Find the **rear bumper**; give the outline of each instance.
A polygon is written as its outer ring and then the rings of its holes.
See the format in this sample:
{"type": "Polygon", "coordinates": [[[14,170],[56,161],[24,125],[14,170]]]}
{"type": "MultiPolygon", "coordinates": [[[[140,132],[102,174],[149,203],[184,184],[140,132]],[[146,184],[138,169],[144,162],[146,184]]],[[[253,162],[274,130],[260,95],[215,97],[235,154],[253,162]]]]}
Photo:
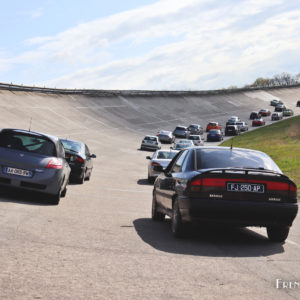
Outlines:
{"type": "Polygon", "coordinates": [[[71,170],[70,177],[71,178],[82,178],[82,177],[84,174],[85,170],[85,166],[74,166],[70,165],[71,170]]]}
{"type": "Polygon", "coordinates": [[[192,199],[181,196],[179,198],[179,206],[183,222],[190,222],[197,223],[202,222],[225,223],[241,226],[263,226],[280,225],[291,226],[298,212],[298,203],[261,202],[217,200],[211,199],[192,199]]]}
{"type": "Polygon", "coordinates": [[[156,145],[146,144],[141,144],[141,149],[147,149],[156,150],[160,149],[160,145],[156,145]]]}
{"type": "Polygon", "coordinates": [[[64,179],[64,175],[62,170],[52,170],[51,174],[47,174],[43,173],[37,174],[32,178],[28,178],[14,175],[8,175],[0,172],[0,185],[4,187],[9,187],[9,188],[26,190],[30,191],[41,192],[47,194],[56,195],[61,188],[64,179]]]}

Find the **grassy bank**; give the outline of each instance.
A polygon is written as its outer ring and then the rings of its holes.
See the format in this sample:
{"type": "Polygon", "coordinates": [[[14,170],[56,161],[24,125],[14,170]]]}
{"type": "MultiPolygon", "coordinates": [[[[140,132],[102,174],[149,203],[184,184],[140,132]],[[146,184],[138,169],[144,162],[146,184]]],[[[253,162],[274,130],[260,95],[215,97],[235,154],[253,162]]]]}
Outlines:
{"type": "Polygon", "coordinates": [[[299,190],[300,188],[300,116],[296,116],[273,124],[241,135],[222,143],[221,146],[229,146],[233,143],[233,147],[239,147],[253,149],[262,151],[268,154],[276,162],[283,172],[296,182],[299,190]]]}

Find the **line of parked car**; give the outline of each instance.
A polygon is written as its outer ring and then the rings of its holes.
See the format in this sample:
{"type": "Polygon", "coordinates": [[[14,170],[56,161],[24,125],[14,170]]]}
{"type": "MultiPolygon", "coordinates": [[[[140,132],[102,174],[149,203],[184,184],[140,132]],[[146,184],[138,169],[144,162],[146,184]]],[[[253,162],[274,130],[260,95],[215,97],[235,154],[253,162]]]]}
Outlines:
{"type": "Polygon", "coordinates": [[[6,187],[39,192],[47,196],[48,200],[53,204],[57,205],[61,197],[65,197],[69,179],[82,184],[86,180],[90,179],[93,167],[92,159],[97,157],[90,153],[88,146],[82,142],[67,139],[63,139],[47,134],[19,129],[7,129],[0,130],[0,185],[6,187]]]}

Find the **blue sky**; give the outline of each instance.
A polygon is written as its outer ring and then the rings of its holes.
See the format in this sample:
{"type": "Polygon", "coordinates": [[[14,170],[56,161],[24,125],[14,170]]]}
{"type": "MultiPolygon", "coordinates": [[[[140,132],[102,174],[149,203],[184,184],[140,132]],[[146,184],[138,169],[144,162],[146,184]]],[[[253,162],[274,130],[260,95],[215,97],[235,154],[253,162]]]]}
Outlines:
{"type": "Polygon", "coordinates": [[[75,1],[68,0],[20,1],[1,1],[0,22],[1,29],[0,58],[0,82],[64,88],[125,89],[182,90],[202,90],[223,88],[233,85],[242,86],[250,83],[260,76],[271,77],[282,72],[294,74],[300,73],[299,63],[300,59],[300,1],[266,0],[226,0],[222,1],[210,0],[145,0],[107,1],[95,0],[75,1]]]}

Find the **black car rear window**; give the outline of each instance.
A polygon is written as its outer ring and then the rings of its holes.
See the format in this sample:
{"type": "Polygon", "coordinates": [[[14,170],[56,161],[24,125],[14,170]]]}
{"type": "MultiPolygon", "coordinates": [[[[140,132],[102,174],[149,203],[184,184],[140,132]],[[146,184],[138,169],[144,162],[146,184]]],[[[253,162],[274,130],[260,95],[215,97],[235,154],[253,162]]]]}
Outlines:
{"type": "Polygon", "coordinates": [[[25,134],[17,132],[0,132],[0,147],[6,148],[39,154],[47,156],[56,156],[56,151],[55,144],[51,141],[45,137],[37,135],[32,134],[25,134]]]}
{"type": "Polygon", "coordinates": [[[281,171],[272,159],[264,153],[245,150],[233,149],[234,150],[226,149],[197,149],[197,169],[222,168],[228,168],[232,167],[241,168],[263,168],[267,170],[271,170],[276,171],[281,173],[281,171]]]}
{"type": "Polygon", "coordinates": [[[84,148],[83,149],[83,144],[79,142],[70,140],[61,139],[61,141],[64,147],[65,151],[69,151],[73,152],[78,153],[82,152],[84,148]]]}

